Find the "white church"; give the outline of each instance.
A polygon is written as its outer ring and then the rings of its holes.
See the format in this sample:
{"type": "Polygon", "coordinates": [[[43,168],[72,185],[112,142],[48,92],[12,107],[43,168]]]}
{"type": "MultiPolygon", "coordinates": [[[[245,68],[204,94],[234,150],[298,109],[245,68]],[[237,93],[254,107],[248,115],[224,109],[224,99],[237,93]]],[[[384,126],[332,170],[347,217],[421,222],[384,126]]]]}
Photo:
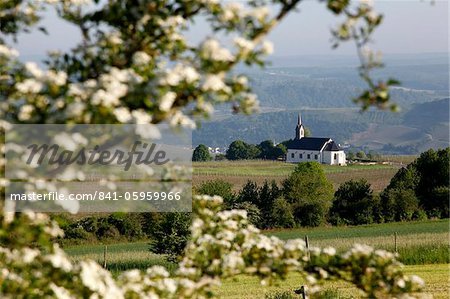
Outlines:
{"type": "Polygon", "coordinates": [[[304,127],[302,123],[301,115],[299,113],[296,129],[295,138],[289,143],[286,156],[286,162],[293,163],[316,161],[323,164],[334,165],[346,165],[346,156],[344,151],[330,138],[304,137],[304,127]]]}

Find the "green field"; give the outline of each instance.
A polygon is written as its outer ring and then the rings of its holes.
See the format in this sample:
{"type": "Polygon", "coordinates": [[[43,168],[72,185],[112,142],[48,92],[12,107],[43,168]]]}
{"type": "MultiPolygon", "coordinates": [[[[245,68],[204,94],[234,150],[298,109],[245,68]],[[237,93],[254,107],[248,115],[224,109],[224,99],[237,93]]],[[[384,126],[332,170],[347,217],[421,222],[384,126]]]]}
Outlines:
{"type": "MultiPolygon", "coordinates": [[[[295,164],[286,163],[281,161],[253,160],[243,160],[239,161],[222,161],[200,162],[193,162],[194,171],[193,180],[193,186],[200,184],[205,181],[219,179],[227,181],[233,184],[235,190],[240,189],[247,180],[251,180],[263,185],[265,180],[274,180],[279,183],[289,175],[295,169],[295,164]]],[[[391,179],[401,166],[400,162],[396,162],[391,165],[387,164],[364,165],[358,164],[351,164],[347,166],[338,166],[322,165],[327,178],[333,183],[335,190],[342,183],[351,179],[357,179],[364,178],[370,183],[375,191],[381,191],[387,186],[391,179]]]]}
{"type": "MultiPolygon", "coordinates": [[[[300,274],[290,274],[287,279],[278,283],[278,285],[262,287],[257,279],[253,277],[241,276],[236,279],[230,279],[225,281],[217,291],[219,297],[231,299],[256,298],[264,298],[266,294],[273,293],[279,291],[292,291],[305,283],[300,274]]],[[[405,266],[404,270],[408,274],[413,274],[418,275],[425,281],[426,285],[423,293],[433,295],[433,298],[440,299],[445,299],[449,298],[449,264],[437,264],[435,265],[413,266],[405,266]]],[[[335,291],[343,298],[358,298],[358,290],[347,283],[337,281],[325,283],[322,288],[335,291]]]]}
{"type": "MultiPolygon", "coordinates": [[[[332,246],[340,250],[347,249],[356,243],[368,244],[377,247],[394,251],[394,232],[398,234],[397,243],[400,260],[407,265],[405,269],[408,273],[421,276],[427,283],[426,291],[432,293],[437,298],[448,298],[449,250],[448,243],[449,237],[448,230],[449,224],[448,220],[395,223],[369,225],[353,227],[322,227],[310,229],[305,228],[288,230],[266,231],[266,234],[278,236],[282,239],[303,238],[307,234],[311,246],[317,246],[321,247],[332,246]]],[[[107,267],[116,275],[125,270],[136,268],[143,270],[153,265],[163,265],[171,271],[175,270],[177,265],[165,261],[163,256],[148,252],[148,241],[141,242],[116,244],[108,245],[106,257],[107,267]]],[[[222,298],[263,298],[265,293],[280,289],[289,290],[296,287],[302,283],[300,275],[293,274],[285,281],[280,282],[279,287],[272,286],[263,289],[255,278],[242,276],[236,281],[227,281],[217,290],[222,298]]],[[[78,245],[65,248],[66,252],[71,256],[73,260],[94,259],[103,265],[105,245],[78,245]]],[[[342,295],[354,294],[354,289],[341,282],[331,282],[326,284],[327,288],[337,288],[342,295]]]]}
{"type": "MultiPolygon", "coordinates": [[[[241,160],[239,161],[222,161],[200,162],[193,162],[194,175],[216,175],[227,176],[231,175],[240,176],[287,176],[295,169],[296,164],[281,162],[283,161],[253,160],[241,160]]],[[[398,169],[398,167],[393,165],[384,165],[380,164],[374,165],[369,165],[352,164],[345,166],[321,165],[326,173],[342,173],[365,170],[363,171],[386,169],[398,169]]]]}

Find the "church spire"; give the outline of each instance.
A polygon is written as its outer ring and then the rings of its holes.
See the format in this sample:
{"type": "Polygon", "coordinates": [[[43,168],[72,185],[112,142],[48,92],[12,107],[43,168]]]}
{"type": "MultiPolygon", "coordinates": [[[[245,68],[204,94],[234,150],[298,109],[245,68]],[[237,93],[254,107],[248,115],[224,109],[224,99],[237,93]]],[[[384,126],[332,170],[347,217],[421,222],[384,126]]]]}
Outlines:
{"type": "Polygon", "coordinates": [[[304,127],[302,123],[302,120],[300,112],[298,115],[298,122],[296,128],[296,130],[295,139],[298,140],[304,137],[304,127]]]}

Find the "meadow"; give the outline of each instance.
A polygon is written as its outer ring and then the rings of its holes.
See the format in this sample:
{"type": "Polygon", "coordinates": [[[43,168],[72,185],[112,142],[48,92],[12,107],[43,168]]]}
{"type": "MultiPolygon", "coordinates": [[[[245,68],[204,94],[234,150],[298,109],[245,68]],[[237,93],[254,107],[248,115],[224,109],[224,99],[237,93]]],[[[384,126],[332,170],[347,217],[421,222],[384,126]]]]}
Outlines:
{"type": "MultiPolygon", "coordinates": [[[[270,181],[275,180],[278,184],[287,177],[295,168],[295,164],[286,163],[281,161],[255,160],[242,160],[240,161],[222,161],[200,162],[194,162],[193,185],[198,185],[205,181],[219,179],[229,182],[233,185],[235,190],[239,190],[248,180],[256,181],[260,186],[266,180],[270,181]]],[[[365,165],[359,164],[350,164],[346,166],[340,166],[322,165],[327,178],[332,182],[335,189],[341,184],[348,180],[364,178],[372,185],[373,190],[378,192],[384,189],[401,166],[405,165],[404,161],[409,161],[412,159],[408,156],[402,159],[398,158],[388,164],[365,165]]]]}
{"type": "MultiPolygon", "coordinates": [[[[405,265],[406,273],[418,275],[425,279],[427,286],[426,292],[432,293],[437,298],[448,298],[449,251],[448,242],[449,220],[431,220],[420,222],[407,222],[369,225],[350,227],[324,227],[266,231],[267,235],[274,235],[282,239],[303,238],[308,235],[310,246],[326,247],[331,245],[339,250],[349,249],[355,243],[369,244],[375,247],[394,251],[394,233],[397,233],[397,246],[400,259],[405,265]]],[[[165,260],[163,256],[151,253],[148,249],[148,240],[134,243],[108,244],[106,253],[107,268],[117,275],[126,270],[136,268],[143,270],[153,265],[163,265],[171,271],[176,270],[176,265],[165,260]]],[[[256,279],[244,276],[239,277],[235,280],[225,281],[218,291],[221,298],[264,298],[265,294],[279,290],[291,290],[302,284],[302,277],[298,274],[289,275],[287,280],[280,282],[278,286],[262,288],[256,279]]],[[[105,245],[86,245],[71,246],[64,248],[73,260],[94,259],[103,265],[105,245]]],[[[355,293],[353,289],[343,282],[327,282],[325,287],[339,290],[340,297],[355,293]]]]}

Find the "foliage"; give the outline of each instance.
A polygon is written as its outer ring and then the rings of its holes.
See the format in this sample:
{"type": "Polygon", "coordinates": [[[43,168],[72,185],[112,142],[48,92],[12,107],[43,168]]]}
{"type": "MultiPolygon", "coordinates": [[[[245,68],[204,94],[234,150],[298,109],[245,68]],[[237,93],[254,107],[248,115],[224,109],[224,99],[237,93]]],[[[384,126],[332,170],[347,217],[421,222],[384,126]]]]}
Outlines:
{"type": "MultiPolygon", "coordinates": [[[[423,153],[414,161],[405,168],[400,169],[383,192],[382,196],[385,201],[389,201],[389,193],[392,189],[403,190],[410,190],[415,193],[419,201],[419,206],[425,210],[429,217],[437,217],[441,218],[449,217],[448,184],[449,180],[450,148],[435,151],[431,149],[423,153]]],[[[414,201],[410,192],[404,199],[411,203],[414,201]]]]}
{"type": "Polygon", "coordinates": [[[261,216],[261,212],[257,206],[247,201],[243,201],[245,202],[239,202],[235,204],[233,208],[245,211],[247,214],[248,219],[249,223],[255,226],[259,227],[261,224],[262,217],[261,216]]]}
{"type": "Polygon", "coordinates": [[[150,233],[153,240],[150,245],[150,250],[155,253],[167,255],[168,261],[176,261],[179,259],[183,252],[189,239],[190,234],[191,216],[189,213],[180,213],[172,212],[170,213],[166,213],[150,233]]]}
{"type": "MultiPolygon", "coordinates": [[[[275,207],[275,202],[277,198],[281,195],[281,191],[275,181],[273,181],[269,184],[266,180],[263,185],[259,190],[258,198],[255,204],[259,207],[262,217],[261,222],[259,227],[264,228],[270,228],[274,227],[277,220],[273,211],[275,207]]],[[[289,210],[290,213],[290,207],[289,210]]]]}
{"type": "Polygon", "coordinates": [[[251,144],[248,144],[240,140],[236,140],[231,143],[226,153],[226,158],[229,160],[244,160],[253,159],[257,158],[260,154],[260,150],[255,146],[251,144]]]}
{"type": "Polygon", "coordinates": [[[419,212],[419,202],[414,192],[414,190],[410,189],[390,189],[381,195],[381,204],[383,208],[383,217],[386,222],[397,221],[406,221],[413,220],[419,212]]]}
{"type": "Polygon", "coordinates": [[[269,283],[276,279],[285,278],[289,272],[299,272],[304,274],[311,287],[312,294],[320,291],[319,281],[330,279],[338,279],[349,282],[361,290],[367,298],[392,298],[419,291],[423,286],[423,281],[418,277],[405,275],[401,269],[401,265],[391,253],[356,244],[349,252],[339,254],[332,248],[314,248],[308,253],[302,240],[292,240],[285,242],[273,237],[264,236],[254,227],[248,223],[245,211],[222,211],[220,198],[212,198],[204,196],[194,201],[194,218],[191,227],[191,236],[178,269],[172,277],[162,266],[154,266],[143,272],[136,270],[126,271],[116,279],[106,270],[93,261],[87,260],[75,263],[69,260],[66,254],[56,245],[52,244],[52,238],[62,234],[55,221],[50,224],[48,218],[41,214],[25,213],[14,218],[12,214],[0,215],[0,267],[7,270],[7,275],[0,276],[0,294],[5,297],[35,294],[40,297],[46,296],[57,297],[140,298],[146,297],[163,298],[196,298],[213,296],[215,287],[219,284],[221,279],[241,274],[253,275],[259,277],[263,283],[269,283]],[[34,271],[38,271],[43,275],[35,275],[34,271]]]}
{"type": "Polygon", "coordinates": [[[265,299],[295,299],[299,297],[297,296],[295,296],[293,292],[294,291],[279,291],[271,293],[265,295],[265,299]]]}
{"type": "Polygon", "coordinates": [[[141,239],[145,236],[143,229],[144,220],[139,213],[114,213],[106,216],[87,216],[75,221],[67,223],[63,228],[65,235],[64,241],[69,243],[76,242],[83,240],[91,241],[95,242],[100,240],[104,241],[125,239],[131,241],[141,239]]]}
{"type": "Polygon", "coordinates": [[[272,140],[267,140],[262,142],[256,147],[260,150],[260,153],[258,157],[262,159],[277,160],[278,158],[282,158],[286,153],[287,150],[286,147],[282,144],[275,146],[272,140]]]}
{"type": "Polygon", "coordinates": [[[201,144],[195,148],[193,152],[192,161],[200,162],[209,161],[212,159],[212,158],[207,147],[205,145],[201,144]]]}
{"type": "Polygon", "coordinates": [[[248,180],[247,182],[240,191],[237,197],[238,201],[241,202],[249,202],[253,203],[256,201],[258,201],[259,189],[256,183],[252,181],[248,180]]]}
{"type": "Polygon", "coordinates": [[[448,198],[445,194],[446,190],[439,187],[448,187],[450,179],[449,175],[450,155],[450,148],[448,148],[435,151],[431,149],[421,154],[415,162],[415,167],[420,176],[420,180],[416,189],[416,193],[419,198],[421,204],[429,215],[432,216],[432,214],[437,212],[437,217],[448,217],[449,213],[449,203],[448,198]]]}
{"type": "Polygon", "coordinates": [[[275,198],[272,209],[272,214],[271,216],[274,229],[275,228],[291,228],[295,226],[295,221],[290,204],[283,198],[281,197],[276,199],[275,198]]]}
{"type": "Polygon", "coordinates": [[[236,201],[236,196],[231,188],[233,187],[231,183],[219,179],[217,180],[213,180],[204,182],[198,187],[195,190],[197,194],[202,194],[212,196],[216,195],[221,197],[224,201],[224,206],[230,209],[236,201]]]}
{"type": "Polygon", "coordinates": [[[364,179],[358,180],[360,181],[351,180],[341,184],[335,193],[332,207],[330,211],[332,224],[348,224],[352,225],[367,224],[374,222],[379,204],[376,197],[373,196],[373,192],[369,183],[364,179]]]}
{"type": "Polygon", "coordinates": [[[324,222],[329,210],[333,196],[333,185],[328,181],[320,164],[316,162],[304,162],[297,165],[293,172],[283,183],[283,192],[286,199],[293,206],[294,216],[296,220],[300,225],[307,226],[317,226],[324,222]]]}

